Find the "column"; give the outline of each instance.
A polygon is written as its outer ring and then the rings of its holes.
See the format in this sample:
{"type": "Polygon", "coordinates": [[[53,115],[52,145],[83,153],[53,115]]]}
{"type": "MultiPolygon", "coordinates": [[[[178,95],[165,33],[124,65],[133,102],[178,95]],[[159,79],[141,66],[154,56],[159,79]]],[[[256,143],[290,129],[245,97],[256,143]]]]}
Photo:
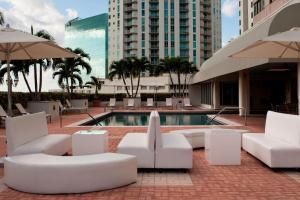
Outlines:
{"type": "Polygon", "coordinates": [[[244,70],[239,72],[239,108],[245,108],[243,109],[244,110],[240,109],[239,114],[241,116],[245,115],[247,112],[247,116],[250,112],[249,113],[250,107],[250,83],[249,72],[246,70],[244,70]]]}
{"type": "Polygon", "coordinates": [[[213,95],[213,108],[216,109],[220,108],[220,82],[217,80],[216,80],[212,83],[213,85],[213,89],[212,93],[213,95]]]}
{"type": "Polygon", "coordinates": [[[297,80],[298,80],[297,84],[298,88],[297,86],[298,96],[298,113],[300,116],[300,61],[297,66],[297,80]]]}

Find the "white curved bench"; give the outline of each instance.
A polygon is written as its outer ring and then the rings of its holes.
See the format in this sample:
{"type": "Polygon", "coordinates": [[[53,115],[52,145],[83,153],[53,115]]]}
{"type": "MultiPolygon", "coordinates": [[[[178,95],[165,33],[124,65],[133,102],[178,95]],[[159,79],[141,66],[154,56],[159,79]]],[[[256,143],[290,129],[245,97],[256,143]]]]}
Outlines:
{"type": "Polygon", "coordinates": [[[4,160],[4,180],[6,185],[16,190],[29,193],[48,194],[83,193],[115,188],[136,182],[137,178],[137,161],[135,156],[111,153],[106,153],[104,154],[100,154],[80,156],[55,156],[43,154],[19,155],[21,156],[7,157],[4,160]]]}

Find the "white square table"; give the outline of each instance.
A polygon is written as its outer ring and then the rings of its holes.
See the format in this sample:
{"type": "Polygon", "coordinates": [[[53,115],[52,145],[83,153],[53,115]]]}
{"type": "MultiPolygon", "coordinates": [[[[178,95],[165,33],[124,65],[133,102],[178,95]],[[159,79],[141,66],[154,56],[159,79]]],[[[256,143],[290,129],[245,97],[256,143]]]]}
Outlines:
{"type": "Polygon", "coordinates": [[[79,131],[73,134],[72,137],[72,153],[74,156],[85,155],[94,154],[98,154],[107,152],[108,148],[108,132],[104,130],[91,130],[89,131],[79,131]]]}
{"type": "Polygon", "coordinates": [[[205,134],[205,155],[206,159],[210,165],[240,165],[241,163],[241,133],[240,133],[236,131],[223,129],[215,129],[217,130],[212,130],[206,133],[205,134]]]}

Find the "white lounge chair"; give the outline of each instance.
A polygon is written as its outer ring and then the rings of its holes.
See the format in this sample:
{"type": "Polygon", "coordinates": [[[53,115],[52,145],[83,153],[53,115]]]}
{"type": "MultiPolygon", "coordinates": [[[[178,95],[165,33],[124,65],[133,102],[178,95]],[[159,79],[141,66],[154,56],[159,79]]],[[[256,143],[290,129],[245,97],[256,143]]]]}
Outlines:
{"type": "Polygon", "coordinates": [[[145,106],[150,107],[154,107],[154,102],[153,98],[147,98],[147,105],[145,106]]]}
{"type": "Polygon", "coordinates": [[[30,193],[45,194],[65,194],[84,193],[110,189],[128,185],[137,181],[137,164],[135,156],[111,153],[105,153],[103,154],[98,154],[78,156],[57,156],[42,154],[36,154],[6,157],[4,160],[4,167],[5,171],[4,176],[4,181],[7,186],[19,191],[30,193]]]}
{"type": "Polygon", "coordinates": [[[5,124],[5,121],[8,116],[6,112],[0,104],[0,125],[3,121],[5,124]]]}
{"type": "Polygon", "coordinates": [[[127,107],[133,109],[135,106],[135,99],[131,98],[129,98],[127,103],[127,107]]]}
{"type": "Polygon", "coordinates": [[[141,133],[129,133],[122,139],[117,148],[117,152],[119,153],[133,155],[137,157],[138,167],[139,168],[154,168],[154,151],[155,151],[154,147],[156,126],[156,122],[157,118],[154,111],[152,111],[150,116],[147,134],[141,133]]]}
{"type": "Polygon", "coordinates": [[[186,109],[187,108],[191,109],[192,107],[191,102],[190,104],[190,99],[188,98],[184,98],[183,101],[183,105],[186,109]]]}
{"type": "Polygon", "coordinates": [[[77,107],[73,106],[69,100],[68,99],[64,100],[66,101],[67,106],[66,110],[70,111],[79,112],[87,112],[88,108],[89,107],[77,107]]]}
{"type": "MultiPolygon", "coordinates": [[[[18,110],[22,115],[27,115],[32,113],[27,112],[27,111],[23,106],[22,104],[18,103],[16,104],[15,105],[18,110]]],[[[46,118],[50,121],[51,124],[52,119],[51,118],[51,114],[46,114],[46,118]]]]}
{"type": "Polygon", "coordinates": [[[116,98],[110,98],[109,105],[108,106],[112,108],[116,107],[116,98]]]}
{"type": "Polygon", "coordinates": [[[166,98],[166,107],[174,108],[173,107],[173,99],[171,98],[166,98]]]}
{"type": "Polygon", "coordinates": [[[251,133],[243,134],[243,139],[242,143],[243,149],[251,154],[263,162],[268,166],[272,168],[300,168],[300,117],[297,115],[291,115],[273,112],[269,111],[266,120],[265,133],[251,133]]]}
{"type": "Polygon", "coordinates": [[[6,126],[7,148],[7,152],[8,156],[12,156],[24,154],[43,153],[54,155],[64,155],[71,147],[71,136],[64,134],[48,134],[48,130],[46,117],[46,113],[42,112],[42,113],[29,114],[11,118],[10,117],[6,119],[6,126]]]}
{"type": "Polygon", "coordinates": [[[156,135],[155,142],[156,140],[155,150],[155,168],[164,169],[162,168],[171,169],[191,169],[193,165],[193,151],[192,147],[188,141],[183,135],[174,133],[161,134],[160,129],[160,124],[159,115],[157,111],[155,111],[155,115],[159,118],[156,121],[156,135]]]}

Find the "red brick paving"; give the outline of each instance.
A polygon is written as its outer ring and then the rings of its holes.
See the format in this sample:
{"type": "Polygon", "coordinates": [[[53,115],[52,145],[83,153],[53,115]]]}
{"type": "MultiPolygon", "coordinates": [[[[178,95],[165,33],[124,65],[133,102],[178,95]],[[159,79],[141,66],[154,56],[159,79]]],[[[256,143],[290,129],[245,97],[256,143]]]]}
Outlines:
{"type": "MultiPolygon", "coordinates": [[[[113,199],[117,200],[130,199],[150,200],[155,199],[182,199],[186,200],[199,199],[300,199],[300,183],[279,171],[274,171],[270,169],[250,155],[242,151],[242,164],[239,166],[209,166],[204,158],[204,149],[194,151],[194,168],[188,172],[194,185],[192,186],[129,186],[111,190],[85,194],[69,195],[38,195],[28,194],[8,189],[0,193],[0,199],[15,200],[26,200],[30,199],[53,200],[67,199],[72,200],[76,199],[91,200],[113,199]]],[[[110,151],[114,151],[121,138],[128,132],[142,132],[147,129],[144,127],[127,127],[121,128],[102,128],[109,131],[110,135],[110,151]]],[[[78,130],[87,128],[60,128],[59,121],[54,121],[49,127],[49,133],[65,133],[72,134],[78,130]]],[[[264,126],[264,118],[249,118],[248,123],[248,129],[255,132],[263,132],[264,126]]],[[[64,116],[64,126],[68,125],[77,121],[87,118],[85,114],[79,114],[64,116]]],[[[4,134],[4,130],[0,128],[0,154],[5,155],[4,134]]],[[[231,115],[225,117],[231,120],[242,123],[243,119],[231,115]]],[[[98,114],[104,110],[97,108],[93,108],[89,111],[94,115],[98,114]]],[[[162,131],[167,131],[179,128],[162,128],[162,131]]],[[[3,169],[0,167],[0,180],[3,176],[3,169]]],[[[243,129],[246,127],[235,127],[243,129]]]]}

